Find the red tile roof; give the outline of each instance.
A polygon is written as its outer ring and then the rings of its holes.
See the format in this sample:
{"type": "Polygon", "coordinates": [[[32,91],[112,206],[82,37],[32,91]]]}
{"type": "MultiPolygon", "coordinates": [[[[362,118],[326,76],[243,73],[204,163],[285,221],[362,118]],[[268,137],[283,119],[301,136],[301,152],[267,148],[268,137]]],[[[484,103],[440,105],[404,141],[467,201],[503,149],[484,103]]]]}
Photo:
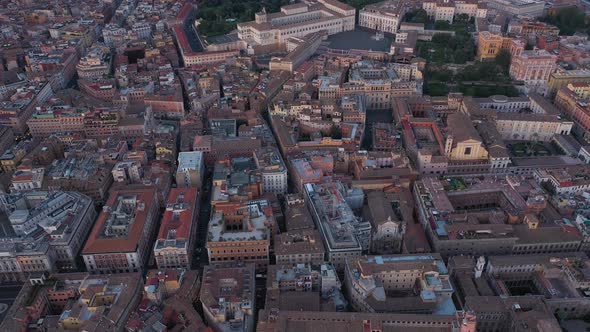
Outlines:
{"type": "Polygon", "coordinates": [[[175,217],[173,209],[169,209],[168,206],[164,213],[158,235],[158,239],[167,239],[167,236],[170,230],[176,230],[175,238],[179,239],[183,238],[188,239],[190,235],[191,226],[194,219],[195,209],[197,197],[197,188],[172,188],[168,197],[167,205],[169,205],[182,202],[187,204],[186,210],[182,211],[179,215],[175,217]],[[179,196],[184,196],[181,200],[179,196]]]}
{"type": "Polygon", "coordinates": [[[153,204],[155,204],[156,188],[143,188],[132,190],[121,190],[111,191],[105,206],[110,206],[112,211],[116,208],[117,198],[123,195],[138,195],[137,200],[143,202],[145,205],[143,209],[135,209],[135,218],[127,237],[107,238],[103,237],[104,229],[105,225],[110,214],[110,212],[103,210],[99,216],[84,247],[82,254],[132,252],[136,251],[141,236],[143,236],[143,229],[146,223],[148,216],[153,204]]]}

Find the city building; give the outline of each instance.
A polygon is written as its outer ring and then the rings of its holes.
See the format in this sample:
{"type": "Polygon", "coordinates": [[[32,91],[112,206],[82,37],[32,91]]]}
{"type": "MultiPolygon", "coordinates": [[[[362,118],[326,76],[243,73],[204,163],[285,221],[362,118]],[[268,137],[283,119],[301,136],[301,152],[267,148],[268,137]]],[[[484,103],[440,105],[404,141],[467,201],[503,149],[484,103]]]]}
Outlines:
{"type": "Polygon", "coordinates": [[[241,267],[234,267],[224,268],[211,265],[205,266],[202,279],[202,283],[200,291],[200,300],[202,304],[205,320],[216,331],[233,331],[254,332],[255,296],[255,269],[253,265],[249,264],[241,267]]]}
{"type": "Polygon", "coordinates": [[[110,165],[102,165],[97,161],[96,156],[88,156],[83,158],[71,158],[56,160],[52,164],[47,170],[44,177],[43,186],[49,190],[57,190],[74,191],[79,192],[90,197],[97,203],[104,202],[108,195],[108,191],[113,181],[110,165]]]}
{"type": "Polygon", "coordinates": [[[159,212],[159,206],[157,200],[156,190],[152,188],[143,188],[145,189],[111,191],[107,200],[85,244],[82,254],[88,272],[101,274],[135,272],[142,271],[151,253],[152,241],[159,212]]]}
{"type": "Polygon", "coordinates": [[[213,183],[211,198],[212,206],[225,202],[236,202],[260,198],[263,194],[261,173],[257,168],[254,158],[248,157],[237,157],[235,158],[221,158],[215,164],[213,172],[213,183]]]}
{"type": "Polygon", "coordinates": [[[471,312],[458,313],[454,315],[412,314],[348,312],[325,312],[274,310],[263,309],[259,317],[257,330],[265,332],[288,332],[334,330],[343,331],[385,331],[408,330],[412,329],[427,330],[435,329],[439,331],[452,332],[476,332],[476,316],[471,312]]]}
{"type": "Polygon", "coordinates": [[[288,194],[285,198],[285,224],[287,232],[303,230],[314,229],[315,225],[312,217],[305,203],[304,197],[300,194],[288,194]]]}
{"type": "Polygon", "coordinates": [[[274,13],[267,13],[265,9],[255,14],[255,22],[238,23],[238,37],[247,42],[254,45],[264,45],[281,44],[291,37],[303,37],[308,34],[325,31],[330,35],[341,32],[353,30],[355,25],[355,16],[356,10],[352,7],[336,0],[319,0],[311,4],[306,2],[282,6],[280,12],[274,13]]]}
{"type": "Polygon", "coordinates": [[[106,76],[110,73],[111,67],[111,57],[110,50],[105,47],[94,47],[85,55],[87,56],[82,57],[76,66],[77,72],[79,77],[83,79],[101,78],[106,76]]]}
{"type": "Polygon", "coordinates": [[[14,173],[12,177],[10,186],[11,192],[15,191],[19,191],[42,190],[43,179],[45,170],[43,167],[33,167],[30,165],[21,164],[14,173]]]}
{"type": "Polygon", "coordinates": [[[359,16],[358,25],[362,27],[393,34],[397,33],[401,22],[407,9],[404,3],[391,1],[386,1],[367,6],[359,11],[359,16]]]}
{"type": "Polygon", "coordinates": [[[198,197],[196,188],[173,188],[170,192],[166,206],[166,209],[162,218],[154,247],[154,255],[159,269],[172,268],[190,268],[191,264],[192,254],[194,248],[196,233],[196,222],[198,214],[198,197]]]}
{"type": "Polygon", "coordinates": [[[510,15],[519,15],[535,17],[539,17],[543,15],[545,8],[545,4],[543,1],[535,0],[528,0],[524,1],[520,0],[491,0],[486,2],[488,8],[493,9],[499,12],[503,12],[510,15]]]}
{"type": "Polygon", "coordinates": [[[268,310],[286,310],[315,312],[320,311],[344,311],[348,303],[344,297],[340,290],[341,284],[336,271],[332,265],[324,263],[322,264],[291,264],[271,265],[267,274],[266,287],[266,295],[265,308],[268,310]]]}
{"type": "Polygon", "coordinates": [[[502,178],[495,178],[490,176],[482,179],[470,178],[466,180],[461,178],[441,180],[429,177],[423,178],[414,184],[414,195],[417,206],[418,218],[430,240],[434,251],[445,257],[464,254],[475,255],[497,255],[571,252],[579,250],[583,237],[577,232],[571,232],[572,226],[564,222],[560,216],[546,200],[542,190],[535,180],[509,176],[502,178]],[[458,184],[463,190],[453,190],[458,184]]]}
{"type": "Polygon", "coordinates": [[[3,282],[10,281],[23,281],[32,274],[46,272],[73,271],[79,268],[77,258],[82,248],[84,241],[90,230],[96,216],[93,202],[89,197],[73,192],[65,192],[30,191],[2,194],[0,208],[6,214],[9,223],[5,227],[6,236],[0,246],[1,257],[0,272],[0,277],[3,282]]]}
{"type": "Polygon", "coordinates": [[[326,253],[327,260],[335,266],[337,270],[342,271],[347,257],[360,256],[362,252],[369,250],[372,227],[368,221],[360,220],[353,212],[353,208],[361,209],[364,196],[363,191],[358,188],[348,188],[340,182],[322,184],[305,184],[304,189],[305,200],[317,228],[321,233],[326,253]]]}
{"type": "Polygon", "coordinates": [[[127,160],[123,161],[118,161],[113,167],[111,172],[113,177],[114,182],[133,183],[141,181],[143,174],[143,168],[141,162],[137,160],[127,160]]]}
{"type": "Polygon", "coordinates": [[[256,165],[262,176],[262,189],[264,193],[286,194],[288,190],[288,178],[287,169],[283,161],[280,153],[278,149],[274,147],[264,147],[257,150],[254,154],[254,158],[256,165]]]}
{"type": "Polygon", "coordinates": [[[2,155],[6,151],[11,148],[15,141],[15,138],[13,130],[10,127],[6,126],[0,126],[0,152],[2,155]]]}
{"type": "Polygon", "coordinates": [[[547,305],[540,297],[530,296],[522,296],[514,298],[510,297],[504,298],[497,296],[474,296],[466,298],[466,308],[472,312],[477,318],[477,331],[482,331],[486,332],[499,330],[506,331],[521,331],[523,327],[530,329],[553,331],[557,332],[562,330],[557,320],[547,305]]]}
{"type": "Polygon", "coordinates": [[[0,103],[0,125],[11,127],[15,134],[24,134],[27,129],[26,121],[30,118],[37,106],[41,105],[54,95],[51,85],[46,82],[34,82],[32,81],[19,88],[7,94],[0,103]]]}
{"type": "Polygon", "coordinates": [[[274,252],[277,265],[284,264],[319,264],[323,262],[325,253],[324,247],[320,233],[316,230],[312,229],[304,229],[302,230],[294,230],[279,234],[276,237],[274,245],[274,252]]]}
{"type": "Polygon", "coordinates": [[[494,124],[499,134],[503,140],[521,140],[549,142],[556,135],[569,135],[573,128],[575,122],[568,120],[566,116],[548,100],[536,93],[531,92],[525,97],[510,97],[494,95],[488,98],[475,98],[471,101],[468,97],[464,101],[465,109],[470,113],[473,118],[484,119],[494,124]]]}
{"type": "Polygon", "coordinates": [[[9,149],[5,151],[0,157],[0,166],[4,172],[11,172],[16,170],[25,156],[33,149],[33,141],[28,140],[26,141],[21,141],[14,145],[9,149]]]}
{"type": "Polygon", "coordinates": [[[125,325],[126,330],[130,331],[149,330],[158,330],[165,326],[171,329],[184,329],[194,331],[202,331],[206,330],[203,320],[192,304],[198,299],[198,293],[200,286],[199,272],[181,269],[164,269],[162,270],[149,270],[145,278],[145,284],[143,288],[142,301],[131,314],[125,325]]]}
{"type": "Polygon", "coordinates": [[[179,187],[194,187],[201,188],[204,174],[204,167],[203,152],[199,151],[194,151],[192,152],[180,152],[178,155],[178,164],[176,174],[176,182],[179,187]]]}
{"type": "Polygon", "coordinates": [[[471,18],[485,18],[487,15],[487,7],[485,3],[478,1],[470,0],[472,1],[455,1],[451,0],[437,1],[427,0],[422,3],[422,8],[426,11],[428,16],[436,21],[447,21],[452,24],[456,15],[467,15],[471,18]]]}
{"type": "Polygon", "coordinates": [[[457,310],[453,302],[452,297],[454,290],[451,284],[448,271],[440,255],[436,254],[426,254],[422,255],[397,255],[350,257],[346,259],[345,282],[346,290],[355,311],[375,313],[384,313],[389,312],[446,315],[455,315],[457,310]]]}
{"type": "Polygon", "coordinates": [[[273,57],[269,65],[270,71],[287,71],[292,73],[297,69],[314,54],[315,54],[322,42],[326,37],[325,33],[320,32],[308,35],[304,38],[291,37],[286,40],[286,45],[289,52],[285,57],[273,57]]]}
{"type": "Polygon", "coordinates": [[[120,117],[118,109],[102,108],[71,107],[70,105],[57,105],[50,107],[37,107],[31,118],[27,120],[27,126],[29,127],[31,134],[35,137],[45,138],[57,133],[77,133],[82,134],[89,138],[106,138],[116,134],[119,132],[120,117]]]}
{"type": "Polygon", "coordinates": [[[208,227],[207,250],[210,264],[221,265],[231,265],[237,262],[254,263],[258,269],[265,269],[268,264],[272,238],[277,230],[276,221],[269,200],[260,200],[219,204],[214,207],[208,227]]]}
{"type": "Polygon", "coordinates": [[[318,77],[318,94],[320,100],[334,100],[343,96],[362,95],[364,100],[365,108],[369,110],[376,109],[391,109],[395,97],[418,95],[422,95],[422,73],[415,64],[386,63],[386,64],[375,61],[367,60],[362,60],[353,63],[350,67],[348,81],[344,83],[339,83],[340,76],[322,76],[318,77]]]}
{"type": "Polygon", "coordinates": [[[448,265],[452,267],[452,277],[458,286],[458,292],[464,300],[464,308],[477,314],[478,331],[516,330],[521,326],[544,326],[551,331],[560,331],[556,317],[563,320],[572,319],[585,316],[590,308],[587,297],[581,289],[586,288],[587,278],[583,272],[589,260],[584,253],[554,253],[551,254],[490,256],[487,260],[481,255],[476,261],[473,256],[454,256],[448,265]]]}
{"type": "Polygon", "coordinates": [[[564,70],[559,68],[549,76],[547,96],[552,99],[554,99],[560,89],[566,86],[571,83],[590,83],[590,70],[564,70]]]}
{"type": "Polygon", "coordinates": [[[44,278],[34,278],[31,283],[25,283],[22,289],[15,300],[0,328],[7,331],[18,331],[30,329],[43,330],[82,330],[91,332],[110,331],[119,331],[124,329],[128,319],[141,300],[143,282],[139,273],[102,276],[96,276],[85,273],[65,273],[63,274],[52,274],[44,278]]]}
{"type": "Polygon", "coordinates": [[[367,203],[364,215],[366,219],[370,222],[372,227],[371,242],[371,252],[378,254],[387,254],[400,253],[402,248],[402,243],[405,232],[407,222],[411,220],[409,215],[402,216],[401,209],[405,208],[400,206],[400,201],[396,199],[393,193],[386,193],[376,190],[368,192],[366,196],[367,203]]]}
{"type": "Polygon", "coordinates": [[[544,93],[543,89],[546,89],[546,85],[549,80],[551,74],[555,71],[556,67],[557,56],[548,52],[548,51],[538,49],[536,50],[524,50],[521,54],[513,56],[512,58],[509,72],[512,79],[522,81],[529,86],[531,91],[535,91],[544,93]]]}
{"type": "Polygon", "coordinates": [[[564,87],[560,88],[555,98],[555,105],[566,113],[574,122],[573,132],[584,139],[588,139],[590,136],[590,111],[587,100],[590,100],[590,83],[569,83],[564,87]]]}
{"type": "Polygon", "coordinates": [[[491,60],[495,59],[498,54],[503,50],[509,51],[512,43],[512,38],[499,35],[493,34],[487,31],[483,31],[478,33],[477,52],[477,57],[478,61],[491,60]]]}
{"type": "Polygon", "coordinates": [[[534,178],[541,184],[546,184],[555,194],[562,195],[573,195],[580,194],[590,189],[590,180],[588,176],[588,169],[584,166],[578,166],[576,167],[571,167],[564,169],[536,169],[533,173],[534,178]]]}

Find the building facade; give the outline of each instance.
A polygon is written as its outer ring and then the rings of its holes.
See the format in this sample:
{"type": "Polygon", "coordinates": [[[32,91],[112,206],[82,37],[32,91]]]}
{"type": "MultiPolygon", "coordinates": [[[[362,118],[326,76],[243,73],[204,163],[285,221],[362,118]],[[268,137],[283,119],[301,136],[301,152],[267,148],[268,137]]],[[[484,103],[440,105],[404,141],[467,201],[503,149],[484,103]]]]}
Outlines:
{"type": "Polygon", "coordinates": [[[159,212],[159,207],[155,188],[144,188],[144,189],[111,191],[108,199],[94,226],[82,252],[84,262],[88,271],[97,274],[141,272],[150,255],[152,246],[151,240],[154,232],[159,212]]]}
{"type": "Polygon", "coordinates": [[[325,30],[329,35],[345,31],[353,30],[355,25],[355,8],[336,0],[320,0],[313,4],[301,3],[293,4],[281,7],[281,12],[268,14],[265,9],[255,15],[255,22],[240,23],[237,25],[239,38],[255,45],[264,45],[281,44],[291,37],[303,37],[308,34],[325,30]]]}
{"type": "Polygon", "coordinates": [[[169,193],[165,211],[162,219],[154,247],[154,255],[159,269],[170,268],[191,268],[192,253],[194,249],[197,214],[198,197],[196,188],[173,188],[169,193]]]}

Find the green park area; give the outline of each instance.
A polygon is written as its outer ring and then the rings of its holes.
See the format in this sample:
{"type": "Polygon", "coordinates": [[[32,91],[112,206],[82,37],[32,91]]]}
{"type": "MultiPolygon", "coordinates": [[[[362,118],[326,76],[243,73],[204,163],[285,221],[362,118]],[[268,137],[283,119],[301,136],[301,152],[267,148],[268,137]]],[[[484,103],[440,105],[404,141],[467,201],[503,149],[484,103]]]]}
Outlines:
{"type": "Polygon", "coordinates": [[[495,95],[518,96],[519,93],[512,83],[509,76],[510,54],[506,51],[502,51],[494,61],[473,62],[454,72],[441,65],[429,64],[425,73],[425,78],[424,93],[433,96],[442,96],[446,95],[450,92],[461,92],[466,95],[477,97],[487,97],[495,95]]]}
{"type": "MultiPolygon", "coordinates": [[[[287,5],[293,2],[289,0],[204,0],[199,3],[197,18],[200,20],[199,31],[202,35],[209,37],[224,35],[235,29],[237,23],[252,21],[255,13],[265,8],[268,13],[278,12],[281,6],[287,5]]],[[[383,0],[344,0],[342,1],[354,7],[358,10],[370,4],[380,2],[383,0]]]]}
{"type": "Polygon", "coordinates": [[[241,0],[237,1],[233,0],[205,0],[199,3],[197,17],[200,23],[198,32],[208,37],[223,35],[235,29],[237,23],[250,21],[254,19],[254,14],[265,7],[268,13],[279,11],[281,6],[289,4],[290,0],[241,0]]]}
{"type": "Polygon", "coordinates": [[[571,6],[559,10],[543,17],[541,21],[557,26],[560,30],[560,35],[572,35],[576,32],[581,32],[590,33],[590,22],[584,12],[577,7],[571,6]]]}
{"type": "Polygon", "coordinates": [[[537,142],[521,142],[517,143],[512,143],[507,145],[512,155],[516,157],[544,156],[549,156],[552,154],[550,150],[541,143],[537,142]]]}

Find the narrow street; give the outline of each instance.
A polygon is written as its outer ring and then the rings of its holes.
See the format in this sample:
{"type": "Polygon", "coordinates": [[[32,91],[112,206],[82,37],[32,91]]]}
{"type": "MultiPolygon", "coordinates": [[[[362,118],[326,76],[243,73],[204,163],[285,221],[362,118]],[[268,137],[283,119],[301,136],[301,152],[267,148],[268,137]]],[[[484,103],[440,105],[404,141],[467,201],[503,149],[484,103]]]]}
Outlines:
{"type": "Polygon", "coordinates": [[[211,210],[211,204],[212,176],[212,170],[207,170],[204,178],[203,185],[200,197],[201,201],[199,211],[197,230],[196,236],[195,251],[193,255],[193,269],[202,270],[203,266],[208,264],[208,260],[206,246],[208,226],[211,210]]]}

